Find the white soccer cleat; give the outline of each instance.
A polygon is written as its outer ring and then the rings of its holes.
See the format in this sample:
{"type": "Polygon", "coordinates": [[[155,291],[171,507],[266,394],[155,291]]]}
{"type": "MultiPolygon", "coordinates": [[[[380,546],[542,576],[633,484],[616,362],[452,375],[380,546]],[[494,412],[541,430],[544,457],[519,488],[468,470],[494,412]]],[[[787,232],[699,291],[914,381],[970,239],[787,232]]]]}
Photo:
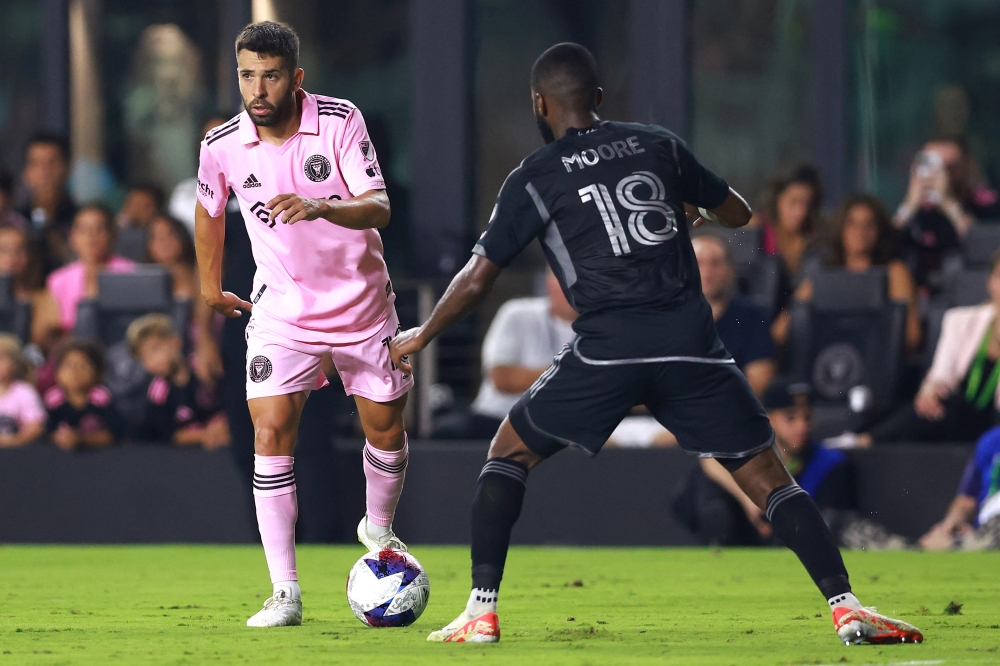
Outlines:
{"type": "Polygon", "coordinates": [[[461,615],[445,627],[440,630],[433,632],[426,639],[431,642],[459,642],[482,643],[497,643],[500,639],[500,630],[498,617],[495,612],[487,612],[475,617],[471,616],[464,610],[461,615]]]}
{"type": "Polygon", "coordinates": [[[378,552],[387,548],[407,552],[407,547],[394,533],[390,527],[388,533],[378,539],[367,532],[367,518],[366,516],[361,519],[357,529],[357,534],[359,542],[365,546],[369,552],[378,552]]]}
{"type": "Polygon", "coordinates": [[[247,627],[266,627],[297,626],[302,624],[302,600],[289,598],[284,590],[279,590],[273,596],[266,600],[261,610],[247,620],[247,627]]]}
{"type": "Polygon", "coordinates": [[[832,610],[835,629],[839,637],[846,645],[859,644],[863,642],[874,644],[888,644],[903,643],[918,644],[923,642],[924,637],[919,629],[903,621],[879,614],[875,608],[869,607],[855,609],[837,607],[832,610]]]}

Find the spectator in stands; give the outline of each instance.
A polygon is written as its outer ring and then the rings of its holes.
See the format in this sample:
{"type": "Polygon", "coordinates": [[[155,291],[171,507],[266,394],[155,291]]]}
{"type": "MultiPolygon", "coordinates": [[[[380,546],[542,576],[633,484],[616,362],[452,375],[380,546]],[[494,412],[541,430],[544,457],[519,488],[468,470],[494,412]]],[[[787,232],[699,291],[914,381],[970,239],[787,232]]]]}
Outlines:
{"type": "Polygon", "coordinates": [[[10,275],[13,280],[14,295],[17,300],[31,303],[30,342],[34,344],[43,355],[49,351],[62,335],[62,328],[56,303],[46,288],[38,256],[30,245],[26,231],[13,226],[0,228],[0,275],[10,275]]]}
{"type": "Polygon", "coordinates": [[[28,141],[22,178],[30,194],[30,201],[19,211],[31,222],[33,239],[39,246],[45,275],[73,260],[68,238],[70,229],[77,210],[67,190],[70,164],[69,142],[66,136],[48,133],[37,133],[28,141]]]}
{"type": "Polygon", "coordinates": [[[159,215],[153,218],[148,226],[147,247],[147,261],[164,267],[171,273],[174,297],[179,300],[191,300],[200,295],[200,288],[197,281],[195,248],[192,237],[183,223],[165,216],[159,215]]]}
{"type": "Polygon", "coordinates": [[[860,434],[846,433],[830,442],[848,448],[869,446],[873,443],[905,441],[928,442],[964,442],[975,441],[996,422],[1000,401],[998,382],[1000,378],[1000,327],[996,326],[997,313],[1000,309],[1000,249],[993,256],[991,271],[986,282],[991,301],[981,305],[952,308],[946,311],[932,364],[914,400],[865,433],[860,434]]]}
{"type": "Polygon", "coordinates": [[[102,271],[127,272],[134,269],[135,264],[130,260],[112,254],[116,231],[116,227],[111,211],[97,204],[88,204],[80,209],[73,221],[69,242],[78,259],[54,272],[48,277],[47,286],[58,307],[61,325],[65,331],[72,332],[76,322],[78,304],[81,300],[95,298],[98,293],[98,276],[102,271]]]}
{"type": "Polygon", "coordinates": [[[756,215],[750,224],[758,224],[762,231],[762,249],[766,254],[780,258],[787,290],[786,299],[794,289],[803,268],[803,262],[813,245],[821,226],[822,185],[816,168],[808,164],[799,164],[783,170],[769,183],[763,212],[756,215]]]}
{"type": "Polygon", "coordinates": [[[161,314],[148,314],[134,321],[128,328],[127,338],[131,351],[151,376],[146,392],[145,418],[134,435],[136,439],[149,442],[169,442],[186,446],[201,446],[207,449],[214,449],[228,444],[230,436],[226,416],[220,411],[214,390],[198,382],[182,353],[182,341],[168,316],[161,314]]]}
{"type": "MultiPolygon", "coordinates": [[[[892,231],[889,215],[882,203],[874,196],[866,194],[853,194],[846,197],[835,213],[832,226],[833,232],[826,267],[844,269],[852,272],[861,273],[878,266],[886,266],[888,281],[888,295],[891,300],[907,303],[907,315],[905,341],[907,350],[911,352],[918,350],[922,339],[922,330],[917,303],[915,284],[909,270],[903,262],[895,258],[892,245],[892,231]]],[[[780,314],[772,327],[772,334],[776,342],[783,345],[787,343],[790,317],[787,311],[780,314]]],[[[812,297],[812,284],[807,275],[794,294],[797,301],[809,301],[812,297]]]]}
{"type": "Polygon", "coordinates": [[[28,228],[28,220],[14,209],[14,182],[12,176],[5,171],[0,170],[0,228],[9,227],[14,227],[18,229],[24,230],[28,228]]]}
{"type": "MultiPolygon", "coordinates": [[[[762,402],[775,433],[775,442],[790,474],[814,500],[842,545],[849,547],[896,549],[905,547],[905,540],[887,532],[880,526],[857,515],[857,493],[854,467],[844,452],[823,448],[812,436],[811,386],[779,377],[768,388],[762,402]]],[[[773,531],[764,514],[742,491],[722,465],[715,460],[705,458],[673,505],[678,516],[698,537],[701,543],[715,545],[762,545],[770,542],[773,531]]]]}
{"type": "Polygon", "coordinates": [[[29,370],[29,365],[23,354],[21,343],[15,336],[8,334],[0,334],[0,447],[15,447],[33,442],[45,433],[46,412],[39,395],[35,388],[25,380],[29,370]]]}
{"type": "Polygon", "coordinates": [[[735,266],[726,241],[715,235],[702,235],[692,239],[701,278],[702,290],[711,307],[720,338],[758,396],[762,395],[776,373],[776,364],[773,345],[769,332],[770,322],[764,309],[745,298],[734,294],[736,279],[735,266]]]}
{"type": "Polygon", "coordinates": [[[125,199],[117,215],[116,220],[119,228],[139,228],[146,229],[156,216],[161,212],[164,202],[163,192],[155,185],[148,183],[136,183],[128,186],[125,199]]]}
{"type": "Polygon", "coordinates": [[[934,525],[918,542],[926,550],[941,550],[959,547],[968,550],[995,549],[1000,548],[1000,489],[997,484],[1000,477],[1000,428],[992,428],[981,437],[968,463],[959,486],[958,492],[942,521],[934,525]]]}
{"type": "Polygon", "coordinates": [[[546,277],[547,297],[517,298],[504,303],[495,316],[484,339],[481,355],[483,378],[479,392],[468,413],[448,415],[436,428],[435,437],[458,439],[491,439],[514,404],[551,364],[555,355],[576,336],[571,325],[578,315],[567,301],[555,276],[549,272],[546,277]]]}
{"type": "Polygon", "coordinates": [[[904,230],[916,270],[917,285],[935,290],[940,288],[939,272],[943,255],[959,246],[969,228],[976,220],[1000,219],[1000,197],[978,178],[978,168],[963,138],[950,137],[929,141],[913,160],[906,197],[897,209],[893,221],[896,227],[904,230]]]}
{"type": "Polygon", "coordinates": [[[100,347],[90,342],[73,341],[66,344],[58,351],[56,363],[56,385],[45,392],[44,402],[48,412],[47,431],[54,443],[63,450],[105,447],[116,443],[121,434],[121,419],[112,404],[111,393],[101,384],[104,367],[104,356],[100,347]]]}

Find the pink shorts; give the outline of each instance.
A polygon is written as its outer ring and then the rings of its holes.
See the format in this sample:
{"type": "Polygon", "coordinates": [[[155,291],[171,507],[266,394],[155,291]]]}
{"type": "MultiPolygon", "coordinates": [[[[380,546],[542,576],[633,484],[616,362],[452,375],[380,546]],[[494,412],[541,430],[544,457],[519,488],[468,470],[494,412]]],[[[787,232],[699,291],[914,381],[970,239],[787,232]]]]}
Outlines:
{"type": "Polygon", "coordinates": [[[267,316],[253,315],[246,328],[247,350],[247,399],[280,395],[321,388],[329,383],[321,369],[322,356],[330,353],[348,395],[357,395],[378,402],[388,402],[400,397],[413,387],[412,376],[401,371],[391,362],[388,343],[401,329],[393,307],[387,319],[376,333],[361,341],[339,344],[317,341],[322,336],[313,331],[301,331],[302,335],[289,336],[289,323],[274,322],[267,316]]]}

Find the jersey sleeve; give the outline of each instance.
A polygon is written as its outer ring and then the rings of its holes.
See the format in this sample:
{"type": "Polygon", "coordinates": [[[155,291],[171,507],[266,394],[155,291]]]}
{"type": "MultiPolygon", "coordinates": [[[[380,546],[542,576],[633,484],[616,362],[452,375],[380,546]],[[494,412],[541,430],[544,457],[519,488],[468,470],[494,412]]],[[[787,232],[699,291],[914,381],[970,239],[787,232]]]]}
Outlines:
{"type": "Polygon", "coordinates": [[[199,160],[199,166],[197,184],[197,196],[198,200],[213,218],[223,214],[228,198],[227,180],[220,163],[204,140],[201,145],[199,160]]]}
{"type": "Polygon", "coordinates": [[[385,189],[385,183],[374,147],[368,135],[367,129],[361,112],[356,107],[348,116],[336,150],[340,171],[352,195],[358,196],[367,191],[385,189]]]}
{"type": "Polygon", "coordinates": [[[20,413],[20,421],[22,426],[29,423],[39,423],[46,420],[47,414],[43,403],[37,391],[31,385],[24,385],[23,398],[20,413]]]}
{"type": "Polygon", "coordinates": [[[683,199],[687,203],[709,209],[720,206],[728,195],[729,185],[725,180],[701,164],[681,139],[675,139],[683,199]]]}
{"type": "Polygon", "coordinates": [[[510,174],[501,188],[487,228],[473,249],[473,253],[483,256],[500,266],[505,267],[535,238],[541,234],[549,220],[543,217],[544,206],[538,193],[527,179],[521,167],[510,174]]]}

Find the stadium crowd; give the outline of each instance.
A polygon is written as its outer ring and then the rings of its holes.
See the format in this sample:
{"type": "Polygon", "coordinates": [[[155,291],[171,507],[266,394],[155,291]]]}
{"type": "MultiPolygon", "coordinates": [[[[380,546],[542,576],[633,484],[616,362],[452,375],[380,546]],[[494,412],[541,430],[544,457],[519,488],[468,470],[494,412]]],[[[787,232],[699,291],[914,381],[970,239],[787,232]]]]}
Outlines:
{"type": "MultiPolygon", "coordinates": [[[[839,449],[871,447],[898,441],[973,442],[985,435],[949,514],[922,540],[925,548],[986,541],[975,529],[1000,513],[990,478],[1000,396],[1000,330],[995,325],[1000,296],[1000,231],[1000,198],[979,175],[975,161],[961,138],[928,141],[914,159],[906,195],[893,212],[877,196],[850,193],[828,216],[824,211],[822,184],[816,168],[803,163],[775,175],[749,228],[736,233],[706,227],[693,233],[702,284],[721,338],[769,413],[789,468],[838,525],[843,543],[898,544],[898,538],[855,515],[850,464],[839,449]],[[891,374],[887,396],[872,378],[891,374]]],[[[244,380],[224,371],[224,324],[199,298],[193,240],[194,179],[182,181],[169,197],[152,184],[133,183],[117,213],[97,203],[73,201],[67,189],[70,159],[66,137],[38,133],[27,144],[20,186],[10,174],[0,173],[0,277],[0,361],[0,448],[49,441],[65,451],[130,443],[219,448],[230,443],[230,407],[244,380]],[[168,276],[172,297],[181,307],[133,315],[128,325],[109,337],[81,327],[77,315],[99,299],[102,274],[132,274],[152,266],[168,276]]],[[[435,438],[489,439],[515,400],[545,371],[554,355],[573,338],[574,312],[549,274],[544,296],[511,300],[500,308],[483,342],[481,389],[470,407],[436,415],[435,438]]],[[[766,522],[711,461],[705,461],[674,506],[679,516],[707,543],[766,543],[770,535],[766,522]]],[[[653,446],[676,441],[639,406],[608,439],[613,446],[653,446]]],[[[225,120],[219,116],[205,124],[205,131],[225,120]]]]}

